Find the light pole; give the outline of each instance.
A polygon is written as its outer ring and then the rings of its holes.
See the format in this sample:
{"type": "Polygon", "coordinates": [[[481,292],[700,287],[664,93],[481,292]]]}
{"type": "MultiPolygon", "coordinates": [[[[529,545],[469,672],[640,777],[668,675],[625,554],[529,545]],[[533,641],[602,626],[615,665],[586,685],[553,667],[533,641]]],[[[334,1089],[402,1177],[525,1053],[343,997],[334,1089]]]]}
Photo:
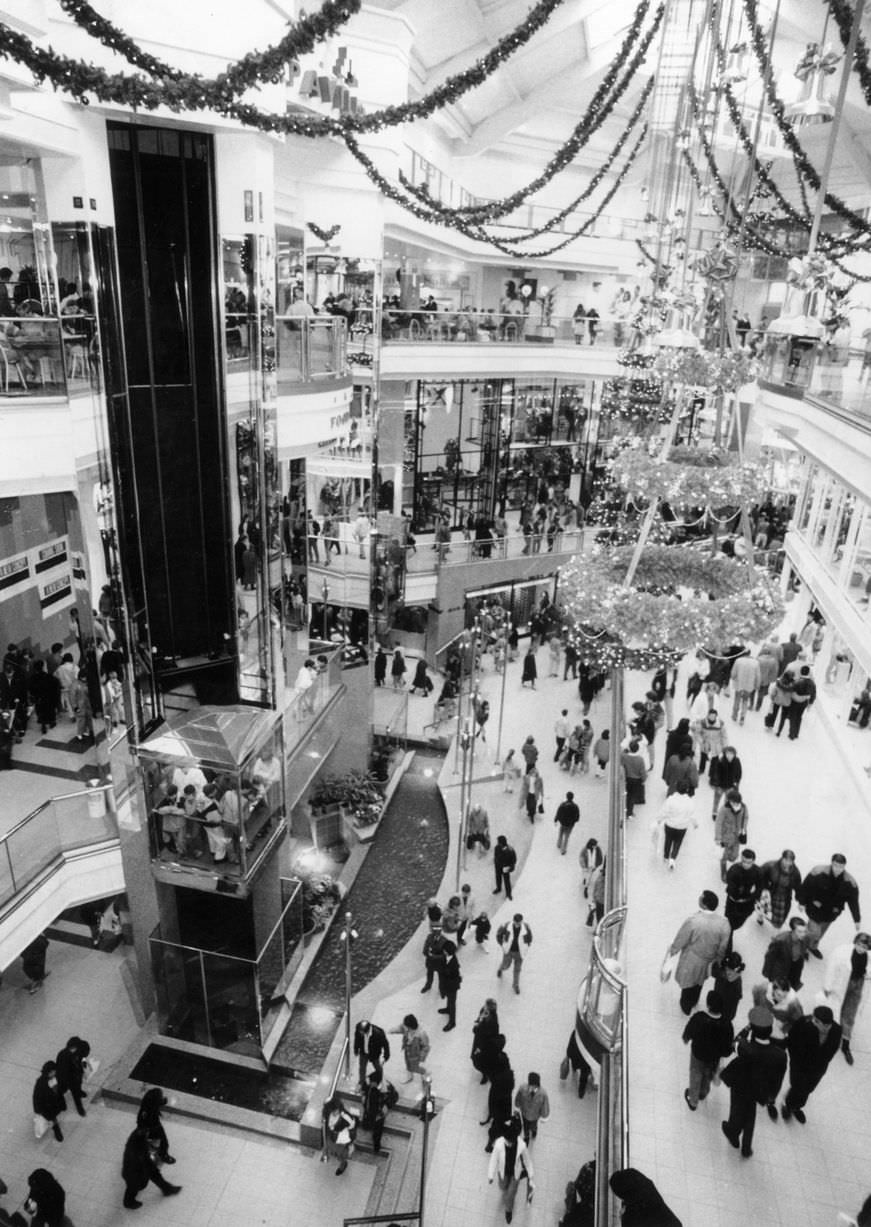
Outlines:
{"type": "Polygon", "coordinates": [[[323,621],[323,631],[322,638],[325,643],[328,638],[328,614],[327,603],[329,596],[329,586],[325,576],[322,581],[322,599],[323,621]]]}
{"type": "Polygon", "coordinates": [[[352,960],[351,947],[358,934],[352,927],[352,915],[349,909],[345,914],[345,926],[340,935],[340,940],[345,943],[345,1031],[346,1035],[345,1056],[345,1079],[350,1078],[351,1056],[351,1008],[352,986],[352,960]]]}
{"type": "Polygon", "coordinates": [[[469,803],[470,783],[468,768],[469,751],[473,744],[473,735],[471,730],[469,717],[466,715],[462,731],[457,738],[458,744],[462,751],[462,766],[460,788],[460,809],[458,827],[455,884],[455,891],[459,894],[461,867],[464,845],[464,834],[466,823],[466,817],[469,803]]]}
{"type": "Polygon", "coordinates": [[[423,1126],[419,1205],[418,1227],[424,1227],[427,1158],[428,1154],[429,1130],[430,1121],[435,1112],[435,1104],[431,1088],[431,1075],[427,1073],[422,1078],[424,1091],[420,1109],[423,1126]]]}

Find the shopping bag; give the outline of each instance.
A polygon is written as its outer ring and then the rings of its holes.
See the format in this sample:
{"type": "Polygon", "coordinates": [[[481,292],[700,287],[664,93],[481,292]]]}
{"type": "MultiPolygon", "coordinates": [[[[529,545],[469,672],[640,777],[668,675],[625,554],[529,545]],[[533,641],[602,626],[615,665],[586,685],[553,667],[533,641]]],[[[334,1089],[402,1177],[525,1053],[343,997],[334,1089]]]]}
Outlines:
{"type": "Polygon", "coordinates": [[[35,1138],[39,1140],[47,1133],[51,1126],[50,1122],[45,1118],[38,1114],[34,1114],[33,1122],[35,1138]]]}

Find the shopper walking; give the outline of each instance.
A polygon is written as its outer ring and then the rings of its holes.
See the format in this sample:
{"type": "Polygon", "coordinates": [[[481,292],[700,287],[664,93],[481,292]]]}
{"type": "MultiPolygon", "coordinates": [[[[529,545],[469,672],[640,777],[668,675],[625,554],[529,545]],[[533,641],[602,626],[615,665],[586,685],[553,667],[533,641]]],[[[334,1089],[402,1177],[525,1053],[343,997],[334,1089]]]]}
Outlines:
{"type": "Polygon", "coordinates": [[[756,855],[752,849],[743,848],[739,862],[730,867],[726,876],[726,894],[725,915],[733,931],[740,929],[753,912],[761,890],[761,869],[756,864],[756,855]]]}
{"type": "Polygon", "coordinates": [[[447,941],[440,927],[430,930],[425,939],[423,947],[423,954],[425,962],[426,979],[424,985],[420,991],[425,994],[432,986],[435,976],[440,974],[446,957],[445,950],[447,941]]]}
{"type": "Polygon", "coordinates": [[[155,1146],[157,1157],[162,1164],[173,1165],[176,1161],[169,1151],[169,1144],[162,1118],[162,1109],[168,1105],[168,1101],[163,1091],[159,1088],[151,1088],[143,1095],[137,1115],[137,1126],[145,1130],[155,1146]]]}
{"type": "Polygon", "coordinates": [[[530,685],[533,690],[536,690],[537,670],[535,651],[531,645],[527,650],[523,660],[521,686],[530,685]]]}
{"type": "Polygon", "coordinates": [[[363,1128],[371,1131],[374,1154],[381,1154],[381,1142],[388,1112],[395,1106],[399,1098],[396,1088],[384,1076],[383,1069],[376,1067],[366,1081],[363,1095],[362,1106],[363,1111],[361,1123],[363,1128]]]}
{"type": "Polygon", "coordinates": [[[391,663],[391,671],[392,685],[394,689],[402,689],[404,686],[404,679],[407,669],[405,661],[400,648],[396,648],[391,663]]]}
{"type": "Polygon", "coordinates": [[[503,973],[513,966],[513,987],[516,994],[520,992],[519,981],[525,954],[532,942],[532,932],[530,926],[525,922],[522,913],[515,913],[511,923],[501,925],[497,932],[497,939],[502,955],[502,961],[496,975],[501,978],[503,973]]]}
{"type": "Polygon", "coordinates": [[[57,1141],[61,1142],[65,1139],[58,1119],[62,1111],[66,1111],[66,1101],[59,1087],[55,1062],[50,1061],[43,1064],[40,1075],[33,1088],[32,1099],[35,1131],[38,1139],[50,1126],[57,1141]]]}
{"type": "Polygon", "coordinates": [[[839,917],[845,907],[849,909],[858,931],[861,926],[861,915],[859,903],[859,889],[855,880],[846,870],[846,857],[841,853],[834,853],[828,865],[816,865],[806,876],[796,893],[797,902],[804,907],[808,918],[809,952],[820,960],[823,956],[819,949],[819,943],[832,923],[839,917]]]}
{"type": "Polygon", "coordinates": [[[752,711],[756,694],[760,685],[760,668],[758,660],[751,655],[749,649],[734,662],[731,675],[731,683],[733,690],[733,703],[731,715],[733,721],[743,726],[747,710],[752,711]]]}
{"type": "Polygon", "coordinates": [[[467,816],[466,835],[466,847],[470,851],[477,846],[479,859],[490,849],[490,838],[489,815],[482,805],[477,803],[470,808],[467,816]]]}
{"type": "Polygon", "coordinates": [[[525,1083],[520,1086],[515,1095],[514,1105],[522,1120],[523,1140],[527,1145],[537,1137],[539,1121],[546,1120],[550,1114],[550,1107],[548,1095],[541,1087],[540,1075],[536,1072],[529,1072],[525,1083]]]}
{"type": "Polygon", "coordinates": [[[794,894],[801,885],[802,877],[796,865],[795,852],[790,849],[784,849],[779,859],[768,861],[761,866],[761,887],[759,904],[757,910],[757,922],[761,925],[766,918],[775,929],[780,929],[790,912],[794,894]]]}
{"type": "Polygon", "coordinates": [[[346,1108],[340,1096],[335,1093],[325,1101],[322,1110],[322,1151],[321,1160],[326,1161],[330,1158],[338,1159],[339,1165],[336,1170],[336,1175],[342,1175],[347,1167],[358,1124],[357,1117],[346,1108]]]}
{"type": "Polygon", "coordinates": [[[564,801],[558,806],[554,822],[558,826],[557,847],[563,856],[566,853],[571,832],[580,819],[580,810],[574,800],[574,792],[568,791],[564,801]]]}
{"type": "Polygon", "coordinates": [[[589,898],[589,883],[592,872],[602,864],[604,857],[602,850],[596,839],[591,837],[586,843],[579,854],[579,861],[583,894],[584,898],[589,898]]]}
{"type": "Polygon", "coordinates": [[[751,1157],[757,1105],[771,1102],[779,1091],[786,1068],[787,1060],[785,1051],[771,1043],[773,1020],[771,1013],[763,1007],[754,1007],[749,1014],[750,1033],[748,1037],[739,1039],[737,1057],[721,1071],[721,1079],[730,1090],[730,1110],[728,1120],[723,1122],[721,1128],[729,1143],[746,1158],[751,1157]]]}
{"type": "Polygon", "coordinates": [[[832,1009],[825,1005],[815,1007],[812,1015],[803,1018],[794,1024],[787,1038],[787,1048],[789,1055],[789,1089],[781,1107],[781,1115],[785,1121],[794,1117],[801,1125],[806,1123],[805,1107],[810,1096],[822,1080],[834,1056],[840,1049],[842,1037],[841,1027],[835,1022],[832,1009]]]}
{"type": "Polygon", "coordinates": [[[534,1192],[534,1170],[530,1154],[521,1134],[522,1128],[520,1120],[515,1117],[507,1123],[494,1145],[488,1169],[488,1178],[490,1185],[497,1179],[501,1190],[506,1223],[511,1223],[518,1189],[521,1181],[526,1181],[527,1189],[526,1195],[528,1203],[532,1201],[534,1192]]]}
{"type": "Polygon", "coordinates": [[[511,885],[511,874],[516,866],[517,861],[516,852],[509,844],[506,836],[500,835],[497,839],[494,851],[495,888],[492,893],[500,894],[504,886],[507,899],[512,900],[511,885]]]}
{"type": "Polygon", "coordinates": [[[28,1196],[23,1208],[32,1215],[31,1227],[64,1227],[64,1223],[70,1221],[65,1218],[65,1191],[61,1185],[47,1169],[37,1168],[28,1177],[28,1196]]]}
{"type": "Polygon", "coordinates": [[[816,699],[817,691],[816,685],[811,675],[811,667],[803,664],[800,669],[792,691],[792,700],[787,710],[789,726],[789,740],[798,740],[803,718],[807,710],[812,706],[816,699]]]}
{"type": "Polygon", "coordinates": [[[640,742],[633,738],[626,749],[621,752],[621,763],[623,771],[625,784],[625,809],[627,818],[632,817],[636,805],[644,805],[646,800],[645,785],[647,774],[647,764],[644,756],[640,752],[640,742]]]}
{"type": "Polygon", "coordinates": [[[716,1074],[721,1060],[731,1054],[734,1038],[733,1024],[723,1018],[723,1000],[716,991],[710,991],[706,998],[706,1008],[696,1011],[690,1018],[683,1032],[683,1043],[690,1043],[689,1085],[684,1091],[684,1098],[690,1110],[695,1112],[699,1103],[708,1097],[712,1080],[716,1074]]]}
{"type": "Polygon", "coordinates": [[[749,815],[747,807],[738,788],[728,790],[715,816],[714,840],[721,848],[720,867],[721,881],[726,882],[728,867],[738,859],[742,845],[746,840],[749,815]]]}
{"type": "Polygon", "coordinates": [[[762,973],[765,978],[771,981],[784,981],[797,991],[802,985],[802,975],[809,948],[810,939],[806,919],[800,915],[790,918],[788,930],[777,934],[770,942],[763,961],[762,973]]]}
{"type": "Polygon", "coordinates": [[[444,958],[441,966],[438,971],[440,995],[445,999],[445,1006],[439,1009],[438,1013],[447,1015],[447,1023],[442,1029],[447,1032],[453,1030],[456,1025],[456,999],[462,980],[460,965],[456,956],[457,948],[454,942],[448,940],[443,943],[444,958]]]}
{"type": "Polygon", "coordinates": [[[539,750],[535,742],[533,735],[528,735],[521,747],[521,755],[524,761],[526,773],[530,771],[536,766],[539,755],[539,750]]]}
{"type": "Polygon", "coordinates": [[[46,957],[49,941],[43,932],[37,936],[22,952],[21,957],[22,969],[28,980],[28,992],[32,995],[42,988],[45,980],[50,973],[46,971],[46,957]]]}
{"type": "Polygon", "coordinates": [[[137,1127],[129,1136],[125,1145],[121,1172],[125,1187],[123,1202],[124,1208],[133,1209],[141,1207],[142,1203],[137,1197],[147,1186],[149,1182],[154,1183],[166,1197],[181,1192],[181,1187],[171,1184],[164,1179],[155,1158],[157,1140],[150,1138],[146,1129],[137,1127]]]}
{"type": "Polygon", "coordinates": [[[698,827],[698,821],[695,815],[693,798],[689,794],[689,784],[684,779],[677,784],[674,793],[667,797],[656,819],[657,828],[662,827],[664,831],[663,857],[670,870],[674,870],[676,861],[689,826],[698,827]]]}
{"type": "Polygon", "coordinates": [[[854,1060],[850,1045],[854,1024],[861,1004],[866,981],[870,978],[868,954],[871,949],[871,935],[860,931],[851,943],[845,943],[834,950],[827,965],[824,988],[825,994],[829,1004],[837,1015],[841,1031],[841,1050],[848,1064],[853,1066],[854,1060]]]}
{"type": "Polygon", "coordinates": [[[625,1168],[613,1173],[609,1180],[611,1191],[622,1201],[621,1224],[625,1227],[682,1227],[681,1222],[668,1206],[652,1181],[636,1168],[625,1168]]]}
{"type": "Polygon", "coordinates": [[[718,810],[721,800],[726,792],[739,788],[743,774],[742,764],[734,747],[729,745],[723,748],[723,753],[711,761],[708,774],[709,782],[713,788],[712,809],[712,818],[716,819],[718,810]]]}
{"type": "Polygon", "coordinates": [[[82,1102],[87,1096],[83,1089],[83,1083],[85,1075],[85,1063],[90,1053],[90,1044],[74,1035],[67,1042],[66,1046],[57,1054],[56,1061],[59,1087],[62,1094],[70,1093],[78,1114],[83,1117],[87,1115],[82,1102]]]}
{"type": "Polygon", "coordinates": [[[514,1074],[503,1046],[494,1061],[491,1072],[487,1103],[488,1115],[486,1119],[480,1122],[483,1127],[489,1125],[488,1140],[485,1149],[487,1153],[491,1153],[497,1138],[500,1136],[505,1124],[512,1116],[512,1095],[515,1084],[514,1074]]]}
{"type": "Polygon", "coordinates": [[[487,1083],[495,1066],[497,1058],[504,1048],[504,1036],[500,1036],[497,1002],[492,998],[487,998],[484,1003],[473,1026],[473,1037],[471,1051],[471,1059],[473,1066],[481,1075],[481,1084],[487,1083]]]}
{"type": "Polygon", "coordinates": [[[522,778],[519,795],[519,808],[525,808],[530,822],[535,823],[536,812],[543,813],[544,809],[544,791],[543,780],[537,768],[532,766],[522,778]]]}
{"type": "Polygon", "coordinates": [[[731,937],[731,930],[727,920],[715,914],[719,904],[718,896],[710,890],[704,890],[699,898],[699,910],[682,924],[666,953],[663,973],[670,958],[679,956],[674,978],[681,989],[680,1004],[684,1014],[689,1015],[696,1006],[713,962],[722,959],[728,950],[731,937]]]}
{"type": "Polygon", "coordinates": [[[402,1034],[401,1046],[408,1076],[403,1080],[406,1084],[411,1082],[416,1074],[420,1074],[422,1079],[427,1071],[424,1063],[429,1055],[430,1047],[430,1042],[427,1034],[420,1026],[414,1014],[407,1014],[399,1027],[391,1029],[391,1034],[402,1034]]]}
{"type": "MultiPolygon", "coordinates": [[[[662,777],[667,786],[667,795],[670,796],[676,792],[678,784],[684,782],[687,786],[687,794],[692,797],[695,793],[699,782],[699,772],[694,757],[692,739],[688,737],[679,743],[677,750],[666,759],[662,777]]],[[[680,722],[688,725],[688,721],[684,720],[680,722]]]]}
{"type": "Polygon", "coordinates": [[[353,1051],[358,1060],[358,1087],[362,1090],[365,1085],[368,1067],[370,1063],[376,1072],[380,1072],[390,1056],[390,1043],[384,1030],[367,1019],[362,1019],[355,1026],[353,1045],[353,1051]]]}
{"type": "Polygon", "coordinates": [[[555,751],[553,761],[559,762],[564,752],[567,740],[570,734],[571,726],[568,716],[568,709],[562,709],[561,713],[555,722],[554,728],[555,740],[555,751]]]}

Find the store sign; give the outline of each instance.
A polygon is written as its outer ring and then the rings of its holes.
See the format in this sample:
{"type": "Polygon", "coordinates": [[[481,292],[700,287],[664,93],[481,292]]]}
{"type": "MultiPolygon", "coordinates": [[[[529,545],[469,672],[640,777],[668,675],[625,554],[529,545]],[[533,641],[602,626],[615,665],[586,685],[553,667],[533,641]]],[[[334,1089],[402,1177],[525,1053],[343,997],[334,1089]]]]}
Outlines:
{"type": "Polygon", "coordinates": [[[43,620],[47,619],[59,611],[70,606],[74,603],[72,572],[68,571],[61,576],[39,581],[38,586],[40,604],[43,620]]]}
{"type": "Polygon", "coordinates": [[[68,557],[68,542],[66,536],[33,551],[34,573],[39,574],[66,564],[68,557]]]}
{"type": "Polygon", "coordinates": [[[32,583],[32,575],[29,554],[26,552],[0,561],[0,601],[9,599],[25,591],[32,583]]]}

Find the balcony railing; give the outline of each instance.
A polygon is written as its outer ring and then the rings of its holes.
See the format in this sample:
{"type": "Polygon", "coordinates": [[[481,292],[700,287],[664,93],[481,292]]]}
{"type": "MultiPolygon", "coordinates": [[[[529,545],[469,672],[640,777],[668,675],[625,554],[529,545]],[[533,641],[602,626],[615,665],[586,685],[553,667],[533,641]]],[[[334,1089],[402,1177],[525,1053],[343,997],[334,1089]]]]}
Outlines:
{"type": "Polygon", "coordinates": [[[597,316],[544,318],[538,305],[532,303],[527,314],[508,314],[494,308],[483,311],[463,310],[444,312],[429,312],[422,310],[385,310],[382,314],[382,340],[387,343],[423,343],[526,344],[622,345],[628,340],[629,330],[625,320],[604,313],[597,316]]]}
{"type": "Polygon", "coordinates": [[[158,925],[149,939],[156,992],[160,1033],[211,1047],[259,1056],[280,1016],[285,990],[303,957],[302,906],[302,885],[298,880],[281,878],[282,906],[274,927],[255,958],[245,958],[164,940],[158,925]]]}
{"type": "Polygon", "coordinates": [[[3,395],[16,398],[39,398],[47,396],[66,396],[76,382],[87,382],[96,350],[96,333],[94,316],[75,315],[59,319],[35,316],[0,317],[0,377],[3,395]]]}
{"type": "Polygon", "coordinates": [[[276,364],[279,393],[288,385],[330,377],[340,377],[347,374],[346,349],[346,321],[338,316],[286,316],[275,316],[276,364]]]}
{"type": "Polygon", "coordinates": [[[68,855],[107,841],[117,840],[118,835],[115,817],[108,803],[112,788],[99,786],[85,791],[59,796],[45,802],[15,825],[0,841],[0,908],[55,865],[63,862],[68,855]]]}

